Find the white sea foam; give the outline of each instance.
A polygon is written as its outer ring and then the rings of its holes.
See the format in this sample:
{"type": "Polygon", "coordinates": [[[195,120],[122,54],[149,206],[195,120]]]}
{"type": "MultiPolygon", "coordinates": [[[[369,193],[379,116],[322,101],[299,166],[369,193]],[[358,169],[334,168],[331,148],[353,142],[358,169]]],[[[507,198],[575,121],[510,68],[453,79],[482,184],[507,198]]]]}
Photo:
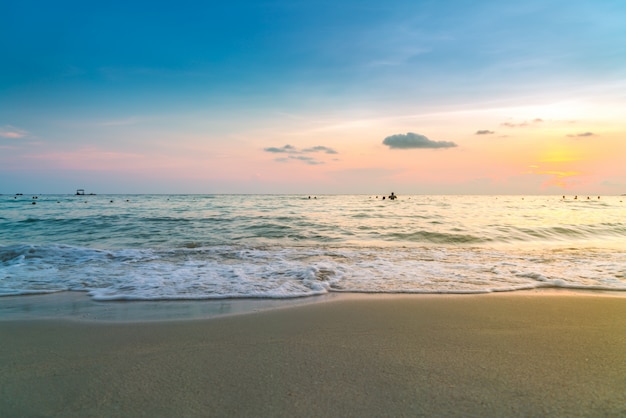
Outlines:
{"type": "Polygon", "coordinates": [[[624,275],[625,255],[618,253],[605,253],[601,258],[589,259],[582,266],[574,252],[563,255],[526,253],[520,254],[473,248],[373,248],[327,249],[268,247],[261,249],[247,249],[225,246],[212,248],[167,250],[101,250],[63,246],[25,247],[0,249],[15,255],[4,262],[0,270],[1,292],[5,295],[38,292],[56,292],[64,290],[87,291],[96,300],[212,299],[227,298],[290,298],[316,295],[332,292],[419,293],[476,293],[510,291],[543,287],[555,287],[585,289],[626,290],[624,275]]]}

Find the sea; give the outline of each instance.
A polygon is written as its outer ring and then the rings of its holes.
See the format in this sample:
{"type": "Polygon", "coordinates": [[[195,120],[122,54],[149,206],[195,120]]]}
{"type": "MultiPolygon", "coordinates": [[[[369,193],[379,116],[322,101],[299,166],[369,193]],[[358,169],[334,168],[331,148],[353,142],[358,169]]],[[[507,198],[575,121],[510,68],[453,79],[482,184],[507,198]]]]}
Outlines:
{"type": "Polygon", "coordinates": [[[456,196],[402,195],[394,200],[382,195],[13,195],[0,195],[0,297],[65,292],[84,292],[96,301],[239,299],[294,299],[334,293],[362,293],[467,294],[517,291],[544,288],[561,288],[593,291],[626,292],[626,196],[456,196]]]}

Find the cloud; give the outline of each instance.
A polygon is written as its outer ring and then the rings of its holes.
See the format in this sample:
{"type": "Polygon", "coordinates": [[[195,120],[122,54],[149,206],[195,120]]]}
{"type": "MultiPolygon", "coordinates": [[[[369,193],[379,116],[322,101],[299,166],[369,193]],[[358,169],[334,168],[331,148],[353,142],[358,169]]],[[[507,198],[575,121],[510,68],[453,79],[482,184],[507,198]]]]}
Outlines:
{"type": "Polygon", "coordinates": [[[585,133],[572,134],[568,134],[567,137],[588,137],[595,136],[595,134],[591,132],[583,132],[585,133]]]}
{"type": "Polygon", "coordinates": [[[328,154],[339,154],[336,150],[328,147],[319,145],[312,147],[299,150],[295,147],[291,145],[287,144],[282,147],[270,147],[264,148],[264,151],[274,153],[302,154],[303,153],[313,153],[322,152],[328,154]]]}
{"type": "Polygon", "coordinates": [[[317,165],[326,164],[322,161],[320,161],[315,159],[311,157],[299,155],[289,155],[288,157],[284,157],[276,158],[275,160],[276,162],[285,163],[289,162],[292,160],[296,160],[301,161],[309,165],[317,165]]]}
{"type": "Polygon", "coordinates": [[[29,165],[34,161],[37,167],[44,168],[75,170],[100,171],[123,170],[132,167],[133,170],[141,170],[150,167],[154,167],[155,161],[140,153],[134,153],[111,151],[97,147],[92,146],[88,146],[68,151],[59,151],[45,152],[23,155],[23,159],[30,161],[26,164],[29,165]]]}
{"type": "Polygon", "coordinates": [[[315,146],[315,147],[304,149],[301,151],[304,153],[320,152],[324,152],[328,154],[337,154],[339,153],[335,150],[331,148],[323,146],[315,146]]]}
{"type": "Polygon", "coordinates": [[[280,148],[272,147],[264,148],[264,151],[274,153],[297,153],[297,150],[292,146],[288,144],[281,147],[280,148]]]}
{"type": "Polygon", "coordinates": [[[314,158],[305,156],[291,156],[288,158],[305,162],[306,164],[313,165],[317,165],[324,164],[324,162],[322,161],[315,160],[314,158]]]}
{"type": "Polygon", "coordinates": [[[475,132],[475,135],[488,135],[496,133],[494,131],[486,130],[479,130],[475,132]]]}
{"type": "Polygon", "coordinates": [[[540,118],[536,118],[531,121],[530,122],[526,121],[519,123],[515,123],[507,122],[501,123],[501,126],[512,128],[526,127],[532,125],[532,124],[536,124],[544,122],[544,120],[540,118]]]}
{"type": "Polygon", "coordinates": [[[28,135],[28,132],[10,125],[0,126],[0,137],[5,138],[13,139],[17,139],[22,138],[28,135]]]}
{"type": "Polygon", "coordinates": [[[426,149],[449,148],[458,146],[454,142],[444,141],[434,141],[429,139],[423,135],[410,132],[406,134],[398,134],[386,137],[382,143],[392,149],[426,149]]]}
{"type": "Polygon", "coordinates": [[[281,147],[270,147],[264,148],[264,151],[272,153],[290,154],[288,156],[276,158],[275,161],[283,163],[295,160],[303,162],[309,165],[318,165],[325,164],[325,162],[308,156],[302,155],[301,154],[319,153],[332,154],[339,154],[336,150],[328,147],[319,145],[308,148],[300,149],[288,144],[281,147]]]}
{"type": "Polygon", "coordinates": [[[538,165],[530,165],[529,170],[526,174],[541,176],[545,179],[541,185],[542,190],[551,187],[557,187],[567,189],[575,185],[580,181],[579,176],[584,173],[577,171],[566,171],[555,169],[543,169],[538,165]]]}

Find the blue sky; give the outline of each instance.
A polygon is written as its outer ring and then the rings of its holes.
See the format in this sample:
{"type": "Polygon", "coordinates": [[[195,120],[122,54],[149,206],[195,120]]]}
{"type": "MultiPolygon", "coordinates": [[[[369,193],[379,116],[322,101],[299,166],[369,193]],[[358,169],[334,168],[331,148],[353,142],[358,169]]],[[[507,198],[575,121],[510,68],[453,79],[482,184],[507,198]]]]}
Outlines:
{"type": "Polygon", "coordinates": [[[0,192],[70,192],[79,186],[101,192],[232,192],[375,193],[389,188],[407,193],[560,193],[563,188],[573,192],[608,193],[626,190],[625,164],[614,159],[623,150],[626,86],[626,3],[622,1],[388,1],[335,1],[125,2],[19,1],[1,6],[0,33],[0,192]],[[585,146],[611,151],[560,171],[577,174],[566,183],[555,181],[554,167],[533,171],[546,147],[583,148],[579,134],[591,133],[585,146]],[[382,144],[385,137],[410,133],[456,145],[447,149],[392,149],[382,144]],[[305,158],[281,159],[266,150],[287,145],[302,150],[329,148],[336,154],[310,152],[305,158]],[[523,162],[505,156],[527,148],[538,150],[523,162]],[[506,131],[513,126],[529,126],[532,120],[543,120],[542,129],[506,131]],[[474,135],[477,131],[493,132],[490,143],[474,135]]]}

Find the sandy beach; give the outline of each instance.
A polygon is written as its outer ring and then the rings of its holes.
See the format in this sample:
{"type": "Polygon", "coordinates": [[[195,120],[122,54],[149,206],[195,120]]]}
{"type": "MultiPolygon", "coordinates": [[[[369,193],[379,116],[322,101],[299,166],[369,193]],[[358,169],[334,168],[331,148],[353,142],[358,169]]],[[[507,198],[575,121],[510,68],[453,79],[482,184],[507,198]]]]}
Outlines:
{"type": "Polygon", "coordinates": [[[626,298],[565,292],[527,292],[512,294],[465,295],[339,296],[320,302],[249,313],[172,321],[110,322],[56,318],[0,320],[0,416],[316,416],[626,416],[626,298]]]}

